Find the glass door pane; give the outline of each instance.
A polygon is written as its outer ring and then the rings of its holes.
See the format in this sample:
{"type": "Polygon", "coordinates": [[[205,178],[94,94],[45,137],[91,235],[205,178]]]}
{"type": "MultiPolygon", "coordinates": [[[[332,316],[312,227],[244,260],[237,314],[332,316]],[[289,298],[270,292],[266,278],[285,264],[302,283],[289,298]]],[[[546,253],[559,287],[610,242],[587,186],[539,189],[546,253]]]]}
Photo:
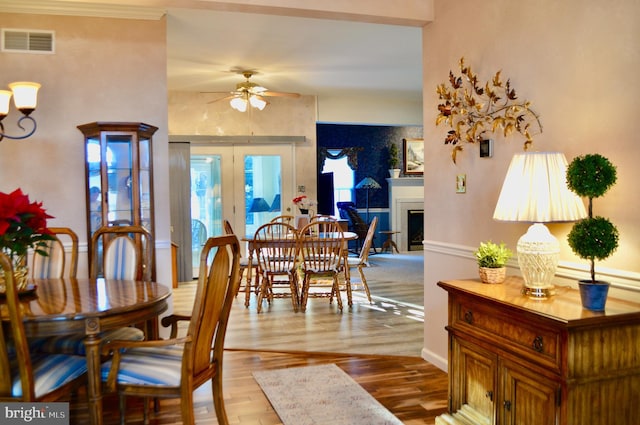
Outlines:
{"type": "Polygon", "coordinates": [[[199,265],[200,252],[208,237],[222,234],[222,202],[220,186],[221,182],[221,155],[192,155],[191,160],[191,220],[192,242],[192,264],[196,277],[199,265]]]}
{"type": "Polygon", "coordinates": [[[236,211],[244,211],[243,215],[236,213],[234,217],[234,228],[238,235],[253,235],[259,226],[280,215],[292,215],[292,202],[294,189],[293,145],[284,144],[280,145],[269,145],[235,146],[234,151],[235,164],[243,164],[242,168],[234,167],[234,193],[244,195],[236,198],[236,211]]]}
{"type": "MultiPolygon", "coordinates": [[[[191,211],[192,219],[202,221],[207,229],[207,237],[223,234],[222,220],[228,219],[240,241],[248,234],[252,235],[261,224],[278,215],[291,214],[291,200],[293,196],[293,145],[281,145],[236,146],[226,145],[191,145],[191,211]]],[[[200,250],[196,245],[197,235],[196,229],[192,229],[193,237],[192,262],[196,276],[200,250]]],[[[246,243],[244,249],[246,255],[246,243]]]]}
{"type": "Polygon", "coordinates": [[[278,215],[282,215],[281,208],[282,178],[282,168],[280,156],[247,155],[244,157],[245,207],[245,212],[246,234],[253,234],[261,225],[266,223],[278,215]]]}

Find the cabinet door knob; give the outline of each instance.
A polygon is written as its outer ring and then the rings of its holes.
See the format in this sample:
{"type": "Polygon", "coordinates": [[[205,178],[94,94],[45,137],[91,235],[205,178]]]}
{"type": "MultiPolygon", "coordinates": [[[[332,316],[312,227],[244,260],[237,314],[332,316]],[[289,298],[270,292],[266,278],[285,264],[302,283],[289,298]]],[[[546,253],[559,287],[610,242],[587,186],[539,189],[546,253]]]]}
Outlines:
{"type": "Polygon", "coordinates": [[[486,397],[491,401],[493,401],[493,391],[489,390],[488,392],[487,390],[486,397]]]}
{"type": "Polygon", "coordinates": [[[544,348],[543,338],[540,336],[536,336],[533,341],[532,346],[535,351],[540,353],[543,352],[544,348]]]}
{"type": "Polygon", "coordinates": [[[466,311],[464,315],[464,319],[468,324],[472,324],[473,322],[473,315],[472,311],[466,311]]]}
{"type": "Polygon", "coordinates": [[[503,404],[505,410],[510,411],[511,409],[511,402],[509,400],[505,400],[503,404]]]}

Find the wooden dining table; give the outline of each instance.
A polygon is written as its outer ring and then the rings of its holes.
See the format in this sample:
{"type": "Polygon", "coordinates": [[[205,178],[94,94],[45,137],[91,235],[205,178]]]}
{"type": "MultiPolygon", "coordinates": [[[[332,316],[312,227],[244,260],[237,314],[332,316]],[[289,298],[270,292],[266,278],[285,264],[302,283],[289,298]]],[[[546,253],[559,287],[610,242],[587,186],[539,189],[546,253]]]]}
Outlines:
{"type": "MultiPolygon", "coordinates": [[[[331,238],[335,238],[341,235],[345,242],[345,245],[343,251],[343,261],[345,282],[347,289],[348,299],[351,300],[350,269],[347,264],[347,258],[349,253],[347,245],[349,241],[358,239],[358,235],[354,232],[347,231],[341,233],[335,232],[323,233],[323,237],[331,238]]],[[[247,284],[245,287],[245,307],[249,307],[250,303],[250,299],[252,275],[252,268],[254,252],[254,245],[253,243],[255,235],[253,233],[242,238],[242,241],[247,242],[248,261],[247,274],[247,284]]]]}
{"type": "MultiPolygon", "coordinates": [[[[89,416],[92,424],[102,425],[102,409],[100,333],[107,330],[137,324],[144,323],[148,338],[157,338],[158,326],[158,316],[169,308],[167,301],[171,294],[170,289],[163,285],[149,281],[108,280],[104,279],[72,279],[66,278],[33,280],[29,282],[31,291],[22,294],[20,298],[25,330],[28,337],[36,337],[82,333],[86,335],[85,343],[88,372],[88,385],[87,389],[89,416]]],[[[0,298],[0,316],[3,321],[8,321],[8,312],[0,298]]]]}

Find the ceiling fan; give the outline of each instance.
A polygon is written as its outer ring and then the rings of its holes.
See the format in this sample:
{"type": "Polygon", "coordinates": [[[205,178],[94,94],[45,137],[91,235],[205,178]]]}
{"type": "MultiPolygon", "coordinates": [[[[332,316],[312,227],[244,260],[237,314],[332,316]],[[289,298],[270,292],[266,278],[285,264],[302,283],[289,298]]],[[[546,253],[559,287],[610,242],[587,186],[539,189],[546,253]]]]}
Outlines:
{"type": "Polygon", "coordinates": [[[254,75],[254,71],[241,71],[240,73],[245,77],[246,81],[238,83],[235,91],[229,93],[229,95],[222,98],[216,99],[207,103],[212,103],[224,100],[229,100],[231,107],[241,112],[245,112],[249,105],[262,111],[268,103],[265,97],[275,96],[280,97],[288,97],[297,98],[301,95],[297,93],[281,92],[271,91],[251,81],[250,78],[254,75]]]}

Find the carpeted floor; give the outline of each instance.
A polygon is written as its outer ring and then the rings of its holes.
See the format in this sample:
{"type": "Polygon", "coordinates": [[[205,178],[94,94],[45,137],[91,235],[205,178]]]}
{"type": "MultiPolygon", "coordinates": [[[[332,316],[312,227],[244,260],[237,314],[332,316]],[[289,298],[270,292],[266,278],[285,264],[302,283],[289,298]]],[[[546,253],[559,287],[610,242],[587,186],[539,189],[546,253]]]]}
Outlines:
{"type": "Polygon", "coordinates": [[[254,377],[271,403],[284,425],[403,425],[399,420],[341,369],[334,364],[327,364],[253,372],[254,377]]]}

